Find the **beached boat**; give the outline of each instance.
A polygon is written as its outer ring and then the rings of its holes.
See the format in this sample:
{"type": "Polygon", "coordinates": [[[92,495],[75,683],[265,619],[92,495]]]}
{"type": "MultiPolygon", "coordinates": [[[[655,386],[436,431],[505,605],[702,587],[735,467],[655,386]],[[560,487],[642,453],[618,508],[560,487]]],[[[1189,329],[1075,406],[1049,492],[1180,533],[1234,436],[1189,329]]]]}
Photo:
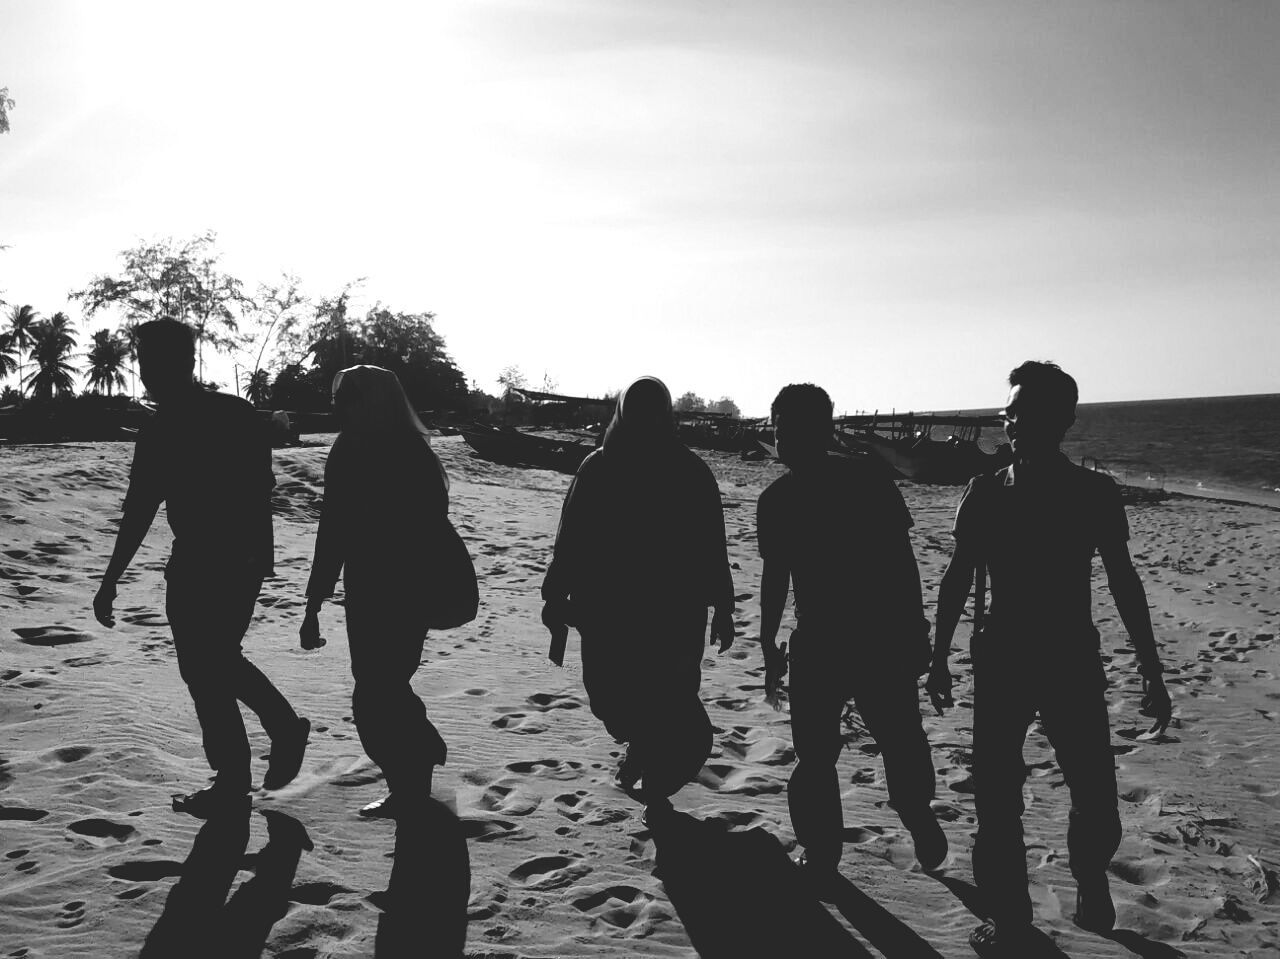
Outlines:
{"type": "Polygon", "coordinates": [[[596,447],[592,444],[575,442],[534,435],[508,427],[495,427],[478,424],[456,427],[466,443],[480,457],[500,464],[552,470],[574,475],[585,458],[596,447]]]}
{"type": "Polygon", "coordinates": [[[964,483],[976,474],[995,471],[1011,461],[1011,451],[1004,443],[993,452],[986,452],[978,445],[982,429],[1002,427],[1002,419],[992,416],[915,414],[893,414],[886,416],[878,414],[837,418],[837,439],[849,451],[878,455],[899,477],[922,483],[952,485],[964,483]],[[935,430],[947,427],[946,439],[935,439],[935,430]]]}

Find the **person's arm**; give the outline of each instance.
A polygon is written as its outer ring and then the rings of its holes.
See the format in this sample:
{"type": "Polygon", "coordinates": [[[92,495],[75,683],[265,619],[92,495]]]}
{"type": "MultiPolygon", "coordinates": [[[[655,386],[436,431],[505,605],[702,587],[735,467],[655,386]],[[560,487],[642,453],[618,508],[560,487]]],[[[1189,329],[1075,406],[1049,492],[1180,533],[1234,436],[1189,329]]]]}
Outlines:
{"type": "Polygon", "coordinates": [[[1099,552],[1108,578],[1108,586],[1137,656],[1138,670],[1144,681],[1144,694],[1140,711],[1155,721],[1150,732],[1161,733],[1171,721],[1172,704],[1162,676],[1163,669],[1154,635],[1146,593],[1140,577],[1133,565],[1127,544],[1123,539],[1114,538],[1099,544],[1099,552]]]}
{"type": "Polygon", "coordinates": [[[94,616],[101,624],[110,628],[115,624],[113,606],[119,580],[130,565],[153,522],[163,498],[155,452],[151,447],[149,437],[143,435],[136,443],[129,484],[111,557],[93,601],[94,616]]]}
{"type": "Polygon", "coordinates": [[[339,439],[331,450],[325,468],[325,485],[314,549],[312,566],[306,590],[307,602],[300,634],[301,645],[305,649],[313,649],[325,645],[325,640],[320,636],[318,615],[326,599],[331,597],[344,564],[344,559],[341,528],[344,522],[344,508],[342,470],[344,461],[339,439]]]}
{"type": "Polygon", "coordinates": [[[735,636],[734,620],[735,600],[732,572],[729,563],[723,505],[718,484],[710,470],[706,469],[705,474],[708,491],[706,498],[707,530],[707,550],[710,578],[712,586],[711,598],[714,611],[709,642],[719,644],[719,652],[723,653],[732,646],[735,636]]]}
{"type": "Polygon", "coordinates": [[[952,682],[948,661],[954,634],[973,586],[974,578],[979,560],[968,541],[958,536],[955,549],[939,584],[934,635],[934,646],[926,686],[932,704],[938,713],[953,705],[952,682]]]}
{"type": "MultiPolygon", "coordinates": [[[[581,516],[590,485],[585,470],[580,468],[567,490],[554,544],[552,557],[541,588],[541,595],[544,602],[540,617],[550,636],[548,658],[557,666],[562,666],[568,639],[569,599],[574,589],[574,572],[579,562],[581,516]]],[[[583,467],[590,469],[585,461],[583,467]]]]}
{"type": "Polygon", "coordinates": [[[760,496],[757,506],[757,544],[763,560],[760,593],[761,616],[760,643],[765,662],[765,698],[771,705],[778,706],[778,689],[786,670],[787,660],[785,643],[780,647],[777,641],[790,587],[791,573],[787,551],[781,541],[784,530],[780,527],[781,519],[778,515],[779,488],[771,487],[760,496]]]}

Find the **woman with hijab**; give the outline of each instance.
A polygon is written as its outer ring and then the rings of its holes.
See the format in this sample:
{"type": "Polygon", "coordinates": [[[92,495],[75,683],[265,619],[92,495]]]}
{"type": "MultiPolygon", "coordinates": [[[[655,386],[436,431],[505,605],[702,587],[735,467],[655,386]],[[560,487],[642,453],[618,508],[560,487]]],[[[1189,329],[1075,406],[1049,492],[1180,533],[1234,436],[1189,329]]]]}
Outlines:
{"type": "Polygon", "coordinates": [[[718,486],[708,466],[677,439],[669,390],[657,379],[644,376],[622,392],[600,448],[585,459],[566,495],[551,564],[543,585],[543,619],[556,642],[572,624],[580,633],[584,682],[592,711],[615,739],[628,745],[617,775],[619,784],[647,805],[647,817],[670,811],[669,797],[694,778],[711,750],[711,724],[699,697],[702,649],[707,629],[707,607],[715,607],[711,636],[722,652],[732,644],[734,597],[718,486]]]}
{"type": "Polygon", "coordinates": [[[300,638],[303,649],[322,647],[318,615],[325,599],[331,596],[341,570],[344,580],[347,631],[354,682],[353,717],[363,748],[384,774],[390,794],[360,809],[361,816],[398,816],[422,807],[431,790],[433,767],[445,763],[446,746],[410,683],[421,660],[427,627],[432,542],[447,523],[448,479],[394,372],[362,364],[338,372],[332,385],[334,408],[341,431],[326,461],[324,495],[300,638]]]}

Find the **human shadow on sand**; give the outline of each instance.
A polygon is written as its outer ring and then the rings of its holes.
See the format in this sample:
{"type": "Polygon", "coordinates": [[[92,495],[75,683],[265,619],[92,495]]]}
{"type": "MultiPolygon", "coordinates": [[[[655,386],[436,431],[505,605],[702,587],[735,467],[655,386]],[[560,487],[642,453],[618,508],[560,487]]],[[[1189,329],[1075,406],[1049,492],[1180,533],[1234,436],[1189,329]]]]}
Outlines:
{"type": "Polygon", "coordinates": [[[254,856],[245,856],[249,839],[251,808],[246,801],[243,811],[216,816],[202,826],[182,867],[181,876],[168,895],[162,914],[142,947],[141,959],[181,956],[259,957],[273,925],[286,913],[293,881],[302,852],[313,848],[305,829],[296,819],[276,810],[261,811],[268,824],[268,843],[254,856]],[[254,876],[242,884],[228,902],[227,896],[238,872],[243,868],[253,869],[254,876]]]}
{"type": "Polygon", "coordinates": [[[872,954],[834,918],[806,885],[777,838],[761,828],[731,833],[722,823],[701,820],[683,813],[670,813],[650,827],[657,855],[654,875],[660,879],[697,953],[704,959],[721,957],[806,955],[869,958],[872,954]]]}
{"type": "MultiPolygon", "coordinates": [[[[1116,930],[1102,936],[1123,946],[1144,959],[1185,959],[1185,953],[1167,944],[1151,940],[1132,930],[1116,930]]],[[[979,890],[972,884],[950,876],[938,875],[935,878],[945,886],[977,917],[984,917],[979,890]]],[[[1066,955],[1047,936],[1037,931],[1038,950],[1032,956],[1059,957],[1066,955]]]]}
{"type": "Polygon", "coordinates": [[[414,817],[402,817],[397,823],[392,869],[387,890],[371,894],[368,899],[381,910],[375,941],[376,959],[429,956],[462,957],[466,941],[471,878],[468,849],[460,820],[446,805],[429,798],[414,817]]]}

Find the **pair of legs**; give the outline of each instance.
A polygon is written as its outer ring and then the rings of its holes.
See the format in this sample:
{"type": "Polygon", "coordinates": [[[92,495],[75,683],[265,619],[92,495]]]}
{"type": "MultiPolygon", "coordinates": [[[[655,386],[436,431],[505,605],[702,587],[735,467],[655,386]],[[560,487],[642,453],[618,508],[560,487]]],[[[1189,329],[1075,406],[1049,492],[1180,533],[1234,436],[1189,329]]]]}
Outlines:
{"type": "Polygon", "coordinates": [[[1096,652],[1082,653],[1055,663],[1051,675],[1029,676],[1026,650],[994,649],[985,641],[975,652],[973,763],[978,830],[973,853],[974,877],[996,929],[1025,927],[1032,922],[1032,907],[1027,885],[1026,853],[1022,828],[1025,736],[1037,713],[1064,776],[1071,800],[1067,840],[1070,868],[1081,894],[1080,905],[1092,915],[1076,915],[1081,925],[1109,929],[1113,921],[1105,871],[1121,840],[1114,758],[1111,750],[1104,670],[1096,652]]]}
{"type": "Polygon", "coordinates": [[[284,696],[258,668],[244,656],[241,643],[251,621],[262,578],[182,574],[167,580],[166,612],[173,635],[180,673],[190,692],[200,724],[205,754],[216,775],[216,787],[243,794],[251,788],[250,748],[239,704],[243,703],[255,713],[275,744],[296,738],[302,721],[284,696]]]}
{"type": "Polygon", "coordinates": [[[633,621],[582,627],[583,678],[592,711],[613,738],[628,745],[625,779],[641,778],[646,804],[663,802],[696,777],[712,748],[711,723],[700,698],[701,664],[708,612],[703,608],[633,621]]]}
{"type": "Polygon", "coordinates": [[[790,650],[790,698],[792,733],[797,762],[788,785],[788,803],[798,842],[805,847],[806,861],[822,868],[834,868],[841,856],[843,824],[837,764],[843,747],[842,712],[851,697],[869,731],[880,747],[890,802],[919,844],[929,837],[930,850],[916,849],[930,867],[945,856],[945,838],[940,835],[930,804],[934,797],[935,779],[929,744],[921,722],[917,679],[907,669],[885,657],[860,657],[850,637],[815,631],[802,635],[799,629],[793,634],[790,650]]]}
{"type": "Polygon", "coordinates": [[[406,607],[403,598],[391,598],[347,596],[346,619],[354,686],[353,715],[360,741],[367,755],[382,769],[391,794],[405,800],[425,798],[431,791],[433,767],[445,762],[448,747],[428,717],[423,703],[412,688],[411,681],[420,664],[427,630],[423,611],[406,607]]]}

